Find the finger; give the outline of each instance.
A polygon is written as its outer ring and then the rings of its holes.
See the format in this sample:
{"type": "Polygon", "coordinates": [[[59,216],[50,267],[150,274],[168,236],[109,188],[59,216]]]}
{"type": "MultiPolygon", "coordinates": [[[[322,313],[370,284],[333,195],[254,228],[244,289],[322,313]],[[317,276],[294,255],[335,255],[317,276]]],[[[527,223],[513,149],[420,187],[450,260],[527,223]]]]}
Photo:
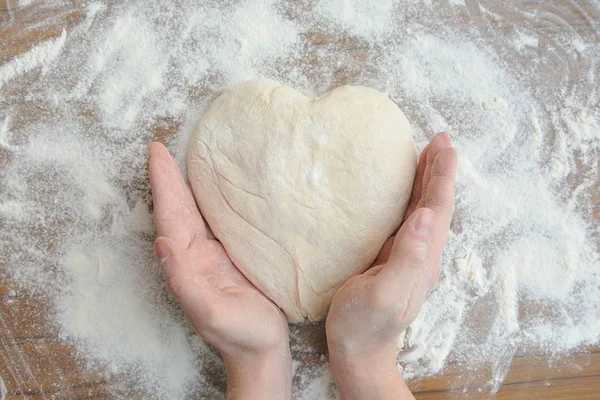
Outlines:
{"type": "Polygon", "coordinates": [[[149,155],[148,170],[150,183],[152,190],[155,221],[157,227],[158,235],[172,239],[176,246],[183,249],[187,248],[191,240],[190,233],[183,221],[182,199],[181,186],[179,182],[179,178],[174,170],[170,157],[165,147],[159,143],[153,143],[148,147],[149,155]]]}
{"type": "Polygon", "coordinates": [[[392,248],[395,235],[386,240],[375,260],[372,265],[375,266],[387,262],[390,253],[392,248]]]}
{"type": "Polygon", "coordinates": [[[182,177],[182,184],[184,187],[184,191],[186,194],[185,204],[188,209],[195,210],[197,211],[197,217],[194,221],[194,225],[192,231],[195,237],[201,236],[210,239],[215,239],[214,235],[208,224],[204,218],[198,205],[195,200],[191,186],[183,181],[182,177]]]}
{"type": "MultiPolygon", "coordinates": [[[[191,186],[187,184],[182,174],[179,173],[180,182],[183,188],[183,197],[186,205],[190,208],[194,208],[199,209],[194,196],[191,186]]],[[[171,161],[172,166],[174,171],[180,171],[179,166],[173,155],[169,153],[169,157],[171,161]]],[[[203,221],[207,229],[208,229],[208,225],[203,221]]],[[[212,235],[210,232],[207,234],[212,235]]]]}
{"type": "Polygon", "coordinates": [[[179,170],[163,144],[153,142],[149,147],[149,178],[152,189],[154,207],[154,211],[158,234],[172,239],[179,248],[187,248],[192,238],[199,234],[206,234],[206,228],[193,199],[190,194],[188,188],[184,185],[179,170]]]}
{"type": "Polygon", "coordinates": [[[363,273],[363,275],[376,276],[381,270],[385,265],[383,264],[376,264],[363,273]]]}
{"type": "MultiPolygon", "coordinates": [[[[415,273],[422,275],[426,268],[425,263],[428,259],[428,255],[432,241],[432,231],[436,225],[436,220],[438,217],[432,209],[422,207],[416,210],[400,229],[394,240],[387,263],[389,265],[380,272],[379,277],[383,280],[406,282],[413,281],[404,279],[411,274],[415,273]]],[[[436,274],[431,274],[434,278],[436,274]]]]}
{"type": "Polygon", "coordinates": [[[404,216],[404,220],[408,219],[408,218],[416,208],[417,204],[421,197],[423,181],[424,174],[426,165],[427,157],[430,145],[428,143],[425,147],[421,153],[417,167],[415,177],[411,194],[411,198],[408,206],[404,216]]]}
{"type": "Polygon", "coordinates": [[[451,147],[451,141],[449,136],[446,132],[442,132],[435,135],[431,142],[429,146],[430,146],[426,159],[426,165],[424,171],[420,198],[417,204],[416,208],[422,207],[424,204],[424,198],[423,194],[427,193],[427,189],[429,184],[431,169],[434,160],[438,153],[446,147],[451,147]]]}
{"type": "Polygon", "coordinates": [[[210,284],[195,268],[194,261],[189,258],[188,253],[177,246],[174,241],[166,237],[159,237],[154,244],[154,250],[161,263],[166,275],[169,287],[181,305],[184,312],[196,330],[202,330],[212,324],[215,316],[215,309],[222,305],[224,300],[219,291],[210,284]]]}
{"type": "Polygon", "coordinates": [[[173,170],[179,173],[177,173],[182,188],[183,196],[186,206],[193,208],[198,208],[190,186],[186,183],[184,178],[180,171],[179,166],[174,157],[167,151],[166,147],[162,146],[167,152],[169,156],[173,170]]]}
{"type": "MultiPolygon", "coordinates": [[[[417,167],[409,204],[405,213],[403,220],[406,221],[414,211],[417,206],[422,194],[423,180],[425,172],[425,168],[427,163],[427,156],[432,143],[426,145],[421,153],[417,167]]],[[[373,264],[374,265],[378,265],[387,262],[393,243],[395,235],[386,240],[373,264]]]]}
{"type": "Polygon", "coordinates": [[[167,148],[160,142],[153,142],[148,146],[149,158],[158,157],[162,159],[167,163],[170,170],[173,174],[173,178],[177,177],[177,182],[174,180],[173,184],[178,182],[181,189],[182,196],[186,203],[195,205],[195,201],[189,185],[186,184],[182,175],[179,167],[173,156],[169,152],[167,148]]]}
{"type": "Polygon", "coordinates": [[[387,259],[388,266],[384,267],[378,275],[381,279],[393,282],[396,271],[403,271],[400,280],[411,282],[403,275],[411,270],[407,266],[416,266],[424,278],[433,285],[438,278],[441,254],[448,233],[453,211],[454,201],[454,187],[457,164],[456,153],[453,147],[448,147],[439,152],[431,166],[428,192],[424,194],[425,207],[418,208],[401,227],[395,238],[387,259]],[[434,217],[429,228],[418,234],[421,217],[424,212],[427,216],[430,212],[434,217]],[[426,252],[420,252],[419,249],[424,249],[426,244],[426,252]]]}
{"type": "Polygon", "coordinates": [[[433,229],[435,229],[438,217],[432,208],[420,208],[413,213],[401,228],[395,238],[388,262],[383,266],[375,278],[377,289],[393,294],[397,302],[397,306],[401,308],[402,318],[406,319],[404,323],[410,323],[417,314],[426,298],[427,294],[435,284],[439,276],[439,263],[429,263],[431,250],[433,229]]]}
{"type": "MultiPolygon", "coordinates": [[[[171,162],[172,167],[177,170],[180,170],[179,166],[177,162],[171,153],[169,151],[169,158],[171,162]]],[[[185,179],[184,181],[183,175],[180,174],[179,177],[180,177],[180,181],[182,184],[183,186],[185,183],[185,179]]]]}
{"type": "Polygon", "coordinates": [[[455,149],[451,147],[447,147],[438,154],[433,163],[431,169],[431,176],[427,191],[424,196],[425,200],[425,206],[435,211],[436,215],[436,225],[433,231],[433,247],[432,256],[439,258],[448,233],[454,209],[455,193],[455,184],[457,165],[457,157],[455,149]]]}

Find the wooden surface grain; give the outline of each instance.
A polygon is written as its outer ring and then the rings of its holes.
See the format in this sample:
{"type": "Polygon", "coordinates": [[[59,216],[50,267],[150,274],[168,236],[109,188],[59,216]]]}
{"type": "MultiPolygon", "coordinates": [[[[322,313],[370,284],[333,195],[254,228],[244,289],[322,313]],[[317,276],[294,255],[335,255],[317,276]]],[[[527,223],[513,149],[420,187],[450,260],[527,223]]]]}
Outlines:
{"type": "MultiPolygon", "coordinates": [[[[122,378],[101,370],[94,373],[77,359],[73,348],[60,339],[57,327],[52,324],[47,299],[30,294],[23,290],[4,273],[5,267],[0,264],[0,378],[0,394],[3,384],[7,392],[6,399],[109,399],[119,394],[127,398],[143,398],[122,378]]],[[[600,346],[579,349],[568,355],[553,356],[532,354],[517,354],[506,377],[495,398],[500,399],[600,399],[600,346]]],[[[0,2],[0,65],[43,40],[57,37],[63,29],[68,29],[83,18],[85,4],[72,1],[57,2],[50,6],[19,7],[17,1],[0,2]]],[[[437,376],[409,382],[418,399],[488,399],[490,395],[486,388],[489,378],[478,378],[479,374],[464,374],[465,368],[459,364],[450,364],[437,376]]],[[[325,348],[323,325],[315,325],[303,333],[312,337],[319,347],[325,348]]],[[[582,18],[581,23],[574,21],[571,26],[590,27],[582,18]]],[[[597,32],[581,31],[582,35],[592,35],[598,40],[597,32]]],[[[0,167],[11,160],[7,157],[0,157],[0,167]]],[[[596,220],[600,221],[600,210],[597,206],[594,210],[596,220]]],[[[596,193],[592,199],[600,205],[600,195],[596,193]]],[[[161,128],[157,127],[155,137],[162,137],[161,128]]],[[[349,51],[360,53],[360,48],[349,47],[349,51]]],[[[223,377],[215,377],[219,384],[223,385],[223,377]]],[[[315,42],[326,38],[314,37],[315,42]]],[[[7,99],[0,99],[0,106],[7,99]]]]}

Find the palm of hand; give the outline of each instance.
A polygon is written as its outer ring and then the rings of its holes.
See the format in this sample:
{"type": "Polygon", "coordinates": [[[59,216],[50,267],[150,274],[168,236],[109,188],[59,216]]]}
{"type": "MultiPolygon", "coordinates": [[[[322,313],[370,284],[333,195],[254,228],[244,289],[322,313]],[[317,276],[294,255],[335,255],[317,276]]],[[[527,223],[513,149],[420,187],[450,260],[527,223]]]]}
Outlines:
{"type": "Polygon", "coordinates": [[[189,187],[183,180],[178,167],[164,146],[154,142],[149,148],[149,175],[153,194],[155,218],[159,237],[155,245],[155,251],[162,261],[170,287],[181,304],[183,311],[195,330],[207,341],[226,353],[240,349],[258,350],[267,348],[287,337],[287,322],[282,312],[254,286],[244,276],[234,265],[220,242],[216,240],[205,223],[196,205],[189,187]]]}

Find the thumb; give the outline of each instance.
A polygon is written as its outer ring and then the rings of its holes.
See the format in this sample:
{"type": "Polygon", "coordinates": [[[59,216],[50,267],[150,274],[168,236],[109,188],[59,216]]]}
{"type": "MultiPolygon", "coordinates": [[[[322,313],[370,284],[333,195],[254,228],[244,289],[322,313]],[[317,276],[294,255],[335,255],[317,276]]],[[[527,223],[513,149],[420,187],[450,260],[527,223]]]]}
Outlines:
{"type": "Polygon", "coordinates": [[[403,314],[408,318],[415,317],[425,300],[428,292],[435,284],[439,275],[439,262],[431,262],[430,252],[436,213],[430,208],[423,207],[416,210],[402,226],[395,237],[388,261],[376,277],[378,288],[392,294],[398,300],[398,304],[404,307],[403,314]]]}
{"type": "Polygon", "coordinates": [[[191,270],[188,257],[185,255],[185,251],[183,251],[178,248],[173,240],[167,237],[158,237],[154,244],[154,251],[164,270],[168,280],[171,280],[179,276],[188,274],[191,270]]]}

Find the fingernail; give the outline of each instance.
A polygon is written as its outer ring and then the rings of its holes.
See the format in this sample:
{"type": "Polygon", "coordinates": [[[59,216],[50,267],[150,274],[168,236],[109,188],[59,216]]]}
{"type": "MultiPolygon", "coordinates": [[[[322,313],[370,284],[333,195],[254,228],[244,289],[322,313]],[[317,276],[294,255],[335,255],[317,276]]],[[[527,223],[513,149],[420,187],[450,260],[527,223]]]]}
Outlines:
{"type": "Polygon", "coordinates": [[[433,210],[426,208],[422,208],[418,213],[418,214],[413,221],[412,227],[415,232],[424,237],[429,237],[430,235],[433,224],[433,220],[434,214],[433,210]]]}
{"type": "Polygon", "coordinates": [[[154,244],[154,250],[157,257],[160,261],[161,265],[162,264],[169,258],[170,254],[169,248],[166,244],[159,240],[156,240],[154,244]]]}

